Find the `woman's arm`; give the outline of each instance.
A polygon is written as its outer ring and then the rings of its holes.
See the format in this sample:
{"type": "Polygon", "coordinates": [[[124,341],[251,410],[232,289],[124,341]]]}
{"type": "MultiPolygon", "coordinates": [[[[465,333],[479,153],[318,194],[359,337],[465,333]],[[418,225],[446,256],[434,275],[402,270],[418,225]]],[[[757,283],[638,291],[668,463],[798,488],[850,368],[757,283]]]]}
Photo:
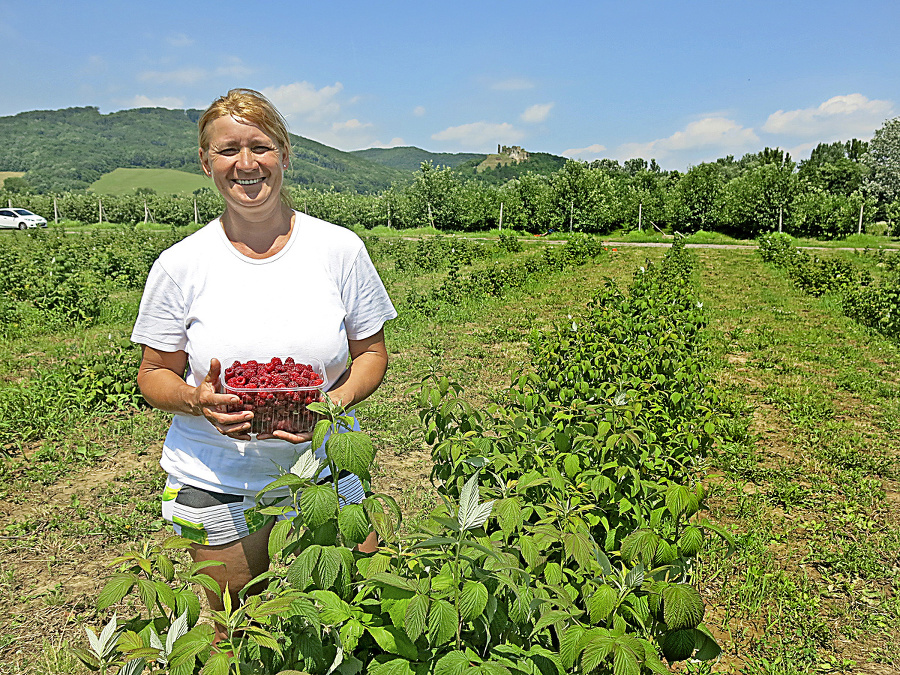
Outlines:
{"type": "Polygon", "coordinates": [[[327,394],[334,401],[342,404],[345,409],[351,409],[357,404],[369,397],[381,384],[387,369],[388,359],[383,328],[375,334],[365,339],[348,341],[351,360],[350,366],[335,386],[327,394]]]}
{"type": "Polygon", "coordinates": [[[187,363],[187,355],[185,351],[163,352],[144,345],[137,378],[138,385],[145,399],[151,406],[168,412],[205,417],[223,434],[239,440],[250,440],[249,432],[252,413],[247,412],[225,413],[226,405],[240,403],[240,398],[235,395],[220,394],[216,391],[222,366],[217,359],[211,359],[208,375],[196,388],[184,382],[184,374],[187,363]]]}

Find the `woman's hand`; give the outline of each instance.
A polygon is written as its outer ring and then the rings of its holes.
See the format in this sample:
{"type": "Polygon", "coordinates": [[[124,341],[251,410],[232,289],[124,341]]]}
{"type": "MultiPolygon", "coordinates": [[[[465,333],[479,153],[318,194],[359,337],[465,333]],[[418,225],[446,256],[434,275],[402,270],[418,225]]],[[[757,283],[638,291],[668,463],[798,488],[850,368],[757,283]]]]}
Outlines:
{"type": "Polygon", "coordinates": [[[221,370],[221,363],[213,357],[210,362],[210,368],[205,378],[194,390],[195,403],[194,407],[222,434],[238,440],[252,440],[249,434],[253,412],[247,411],[227,412],[228,406],[241,405],[241,399],[237,395],[217,393],[221,370]]]}
{"type": "Polygon", "coordinates": [[[248,411],[226,412],[227,406],[241,404],[240,398],[233,394],[217,393],[222,364],[216,359],[211,359],[209,371],[203,381],[195,388],[183,380],[187,362],[187,355],[185,351],[163,352],[144,345],[138,375],[138,384],[144,397],[151,406],[169,412],[205,417],[222,434],[238,440],[251,440],[249,433],[253,413],[248,411]]]}

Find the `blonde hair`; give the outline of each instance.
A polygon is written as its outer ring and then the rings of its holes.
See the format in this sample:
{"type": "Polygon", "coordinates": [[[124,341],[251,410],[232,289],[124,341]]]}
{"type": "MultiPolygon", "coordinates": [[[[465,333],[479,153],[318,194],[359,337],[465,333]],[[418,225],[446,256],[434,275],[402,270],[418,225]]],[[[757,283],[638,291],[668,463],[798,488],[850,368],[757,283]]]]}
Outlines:
{"type": "MultiPolygon", "coordinates": [[[[289,163],[291,152],[291,144],[286,122],[274,105],[260,92],[246,88],[234,88],[218,98],[205,110],[198,121],[198,139],[200,148],[205,152],[209,150],[209,126],[214,120],[227,115],[241,121],[250,123],[258,127],[278,145],[279,150],[283,152],[289,163]]],[[[287,186],[283,182],[280,193],[281,202],[293,209],[293,202],[287,186]]]]}

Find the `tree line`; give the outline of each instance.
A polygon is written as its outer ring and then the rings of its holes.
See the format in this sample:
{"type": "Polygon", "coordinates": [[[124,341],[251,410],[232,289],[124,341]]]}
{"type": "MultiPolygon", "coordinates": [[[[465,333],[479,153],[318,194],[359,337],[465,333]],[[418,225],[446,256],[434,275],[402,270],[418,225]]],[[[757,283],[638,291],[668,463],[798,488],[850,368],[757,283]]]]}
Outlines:
{"type": "MultiPolygon", "coordinates": [[[[736,159],[730,156],[692,167],[685,172],[663,171],[653,160],[631,159],[621,164],[609,158],[588,163],[571,160],[549,175],[528,171],[497,186],[425,162],[411,183],[396,183],[374,195],[294,186],[291,191],[296,209],[347,227],[371,228],[382,224],[397,229],[431,226],[440,230],[471,231],[501,228],[539,234],[551,230],[605,234],[616,230],[655,229],[688,233],[701,230],[722,232],[749,239],[765,232],[782,231],[799,236],[830,238],[846,236],[876,222],[887,222],[892,229],[900,216],[900,117],[887,121],[870,142],[856,140],[819,144],[808,159],[796,164],[785,150],[768,148],[736,159]]],[[[223,206],[218,195],[205,187],[190,198],[149,194],[101,198],[107,221],[131,224],[149,220],[177,226],[209,221],[220,213],[223,206]]],[[[100,198],[83,194],[44,195],[0,193],[2,203],[9,199],[52,220],[55,213],[66,219],[97,223],[100,198]]]]}

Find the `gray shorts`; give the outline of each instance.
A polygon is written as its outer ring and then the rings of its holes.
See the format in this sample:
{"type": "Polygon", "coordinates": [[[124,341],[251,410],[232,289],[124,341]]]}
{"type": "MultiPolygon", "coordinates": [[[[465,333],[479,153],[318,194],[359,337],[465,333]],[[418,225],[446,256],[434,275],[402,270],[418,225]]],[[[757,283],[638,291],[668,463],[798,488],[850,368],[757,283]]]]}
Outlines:
{"type": "MultiPolygon", "coordinates": [[[[255,496],[221,493],[185,484],[169,474],[162,495],[162,516],[173,524],[176,534],[203,545],[220,545],[233,543],[259,530],[280,519],[295,516],[295,512],[276,517],[263,515],[253,510],[257,503],[255,496]]],[[[352,473],[341,473],[338,480],[338,491],[341,496],[340,505],[361,503],[365,493],[360,479],[352,473]]],[[[332,480],[330,476],[319,479],[318,483],[327,483],[332,480]]],[[[278,498],[272,498],[271,504],[278,505],[278,498]]],[[[265,506],[271,505],[266,496],[265,506]]]]}

